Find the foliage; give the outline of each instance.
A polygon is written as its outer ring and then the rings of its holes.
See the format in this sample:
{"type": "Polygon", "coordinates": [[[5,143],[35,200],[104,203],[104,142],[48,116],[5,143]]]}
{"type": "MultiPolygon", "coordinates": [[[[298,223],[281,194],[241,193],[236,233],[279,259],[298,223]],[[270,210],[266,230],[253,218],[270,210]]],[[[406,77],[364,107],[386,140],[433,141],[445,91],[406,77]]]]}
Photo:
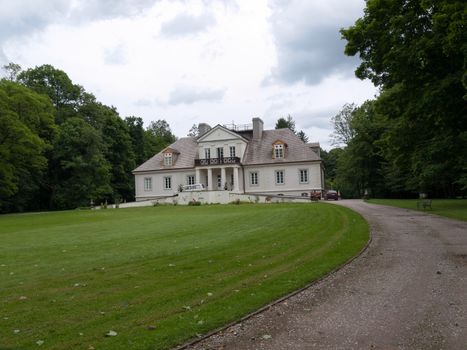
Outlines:
{"type": "Polygon", "coordinates": [[[65,209],[89,205],[91,198],[95,203],[134,199],[134,182],[132,171],[135,167],[175,140],[166,121],[160,120],[151,124],[148,130],[144,130],[142,119],[137,117],[121,119],[115,107],[102,104],[95,96],[72,82],[66,73],[48,64],[22,71],[19,65],[11,63],[3,67],[9,77],[0,81],[0,212],[53,209],[65,209]]]}
{"type": "Polygon", "coordinates": [[[333,117],[331,120],[334,127],[334,132],[330,135],[332,140],[332,145],[343,146],[348,145],[351,140],[352,140],[354,135],[354,131],[351,125],[352,116],[356,109],[357,108],[355,104],[345,104],[339,113],[333,117]]]}
{"type": "Polygon", "coordinates": [[[53,121],[53,108],[48,99],[18,84],[3,79],[0,83],[0,212],[15,211],[20,211],[27,208],[42,185],[47,167],[46,151],[50,149],[56,130],[53,121]]]}
{"type": "Polygon", "coordinates": [[[276,129],[288,128],[295,133],[296,132],[295,127],[295,122],[291,116],[292,115],[289,115],[285,118],[282,117],[278,119],[276,123],[275,128],[276,129]]]}
{"type": "Polygon", "coordinates": [[[145,147],[145,151],[146,159],[151,157],[159,152],[172,143],[175,142],[176,138],[174,134],[172,134],[169,124],[164,120],[157,120],[156,122],[152,121],[145,132],[144,137],[145,147]]]}
{"type": "Polygon", "coordinates": [[[8,63],[10,64],[5,65],[2,67],[6,74],[7,75],[5,79],[10,81],[15,82],[16,81],[18,76],[22,69],[20,65],[12,62],[8,63]]]}
{"type": "Polygon", "coordinates": [[[304,143],[308,143],[309,142],[309,138],[308,137],[303,130],[297,131],[296,128],[295,122],[290,114],[289,116],[288,114],[287,118],[280,117],[277,121],[275,127],[275,129],[280,129],[287,128],[289,129],[301,139],[304,143]]]}
{"type": "Polygon", "coordinates": [[[187,136],[194,137],[198,137],[199,135],[199,130],[197,125],[195,124],[193,124],[188,133],[187,136]]]}
{"type": "MultiPolygon", "coordinates": [[[[404,0],[393,1],[383,0],[369,0],[366,5],[364,16],[356,21],[354,25],[340,32],[347,41],[346,52],[349,56],[358,54],[363,59],[356,71],[358,78],[372,80],[374,84],[380,87],[381,92],[372,107],[373,117],[368,120],[376,125],[358,126],[363,130],[370,129],[373,146],[351,134],[346,140],[349,148],[348,157],[342,160],[339,168],[346,174],[354,174],[353,178],[346,178],[346,183],[352,183],[356,187],[374,186],[380,194],[395,196],[408,196],[417,192],[428,192],[436,196],[453,196],[467,190],[467,117],[465,74],[467,61],[467,43],[465,39],[466,5],[464,1],[404,0]],[[367,160],[352,159],[351,155],[355,156],[359,148],[363,152],[370,152],[367,160]],[[369,175],[383,179],[378,183],[369,183],[369,175]],[[371,173],[367,164],[375,168],[371,173]],[[363,182],[357,184],[357,178],[363,182]]],[[[346,133],[335,130],[340,137],[346,133]]],[[[343,126],[355,126],[347,122],[343,126]]],[[[349,114],[352,120],[355,113],[349,114]]]]}
{"type": "Polygon", "coordinates": [[[38,214],[0,216],[0,255],[7,268],[1,270],[0,314],[9,316],[2,319],[2,347],[10,349],[35,349],[37,340],[41,338],[48,349],[72,349],[92,346],[97,349],[170,349],[183,342],[233,321],[266,304],[317,279],[357,254],[368,240],[368,226],[361,216],[346,208],[332,205],[278,204],[274,206],[252,204],[247,206],[237,205],[188,207],[184,206],[163,206],[142,208],[72,211],[38,214]],[[119,335],[109,338],[103,336],[112,329],[119,335]],[[21,330],[20,336],[13,333],[14,328],[21,330]],[[27,299],[17,301],[21,295],[27,299]]]}

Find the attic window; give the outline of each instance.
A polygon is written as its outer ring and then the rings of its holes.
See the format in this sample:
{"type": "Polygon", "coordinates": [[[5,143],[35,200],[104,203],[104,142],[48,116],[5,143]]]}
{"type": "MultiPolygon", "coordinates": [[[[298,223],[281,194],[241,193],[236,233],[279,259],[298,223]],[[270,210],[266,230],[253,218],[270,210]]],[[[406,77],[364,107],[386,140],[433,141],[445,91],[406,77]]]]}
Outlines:
{"type": "Polygon", "coordinates": [[[282,144],[275,144],[274,147],[274,158],[278,159],[280,158],[284,158],[284,145],[282,144]]]}
{"type": "Polygon", "coordinates": [[[164,165],[167,166],[171,166],[173,164],[173,160],[172,153],[164,153],[164,165]]]}

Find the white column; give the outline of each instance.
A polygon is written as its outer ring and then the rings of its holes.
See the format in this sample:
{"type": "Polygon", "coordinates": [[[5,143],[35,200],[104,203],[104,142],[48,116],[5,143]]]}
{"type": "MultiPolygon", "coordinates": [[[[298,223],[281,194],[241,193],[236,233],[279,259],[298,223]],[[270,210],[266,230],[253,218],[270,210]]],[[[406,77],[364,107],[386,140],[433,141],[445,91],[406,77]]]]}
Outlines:
{"type": "Polygon", "coordinates": [[[221,169],[221,188],[223,191],[224,187],[224,186],[226,182],[226,170],[223,166],[221,169]]]}
{"type": "Polygon", "coordinates": [[[201,183],[200,173],[200,169],[196,169],[195,180],[195,184],[197,184],[201,183]]]}
{"type": "Polygon", "coordinates": [[[234,184],[233,191],[235,192],[239,192],[239,169],[238,167],[234,167],[233,169],[234,179],[234,184]]]}
{"type": "Polygon", "coordinates": [[[213,189],[212,169],[210,168],[207,169],[208,177],[208,190],[210,191],[214,190],[213,189]]]}

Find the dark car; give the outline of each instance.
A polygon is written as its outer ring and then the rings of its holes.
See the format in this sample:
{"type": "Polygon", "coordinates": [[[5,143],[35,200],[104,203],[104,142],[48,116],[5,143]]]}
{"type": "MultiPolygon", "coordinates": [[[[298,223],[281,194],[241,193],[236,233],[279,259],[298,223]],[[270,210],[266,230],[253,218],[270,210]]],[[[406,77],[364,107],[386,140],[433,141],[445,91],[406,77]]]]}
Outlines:
{"type": "Polygon", "coordinates": [[[334,190],[330,190],[326,192],[325,196],[325,200],[338,200],[338,192],[334,190]]]}

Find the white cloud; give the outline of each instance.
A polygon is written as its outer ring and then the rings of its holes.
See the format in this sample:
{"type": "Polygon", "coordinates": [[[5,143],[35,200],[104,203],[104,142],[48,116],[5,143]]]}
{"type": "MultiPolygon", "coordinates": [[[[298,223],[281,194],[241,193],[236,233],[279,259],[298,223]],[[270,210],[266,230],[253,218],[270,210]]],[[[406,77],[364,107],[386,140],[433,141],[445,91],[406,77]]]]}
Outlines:
{"type": "Polygon", "coordinates": [[[193,123],[206,122],[212,125],[231,123],[249,123],[252,117],[262,117],[266,128],[273,128],[278,117],[290,114],[295,118],[298,128],[304,130],[312,140],[325,144],[331,131],[328,121],[347,102],[360,103],[372,96],[376,90],[371,84],[353,78],[352,60],[342,55],[343,43],[339,41],[338,29],[354,22],[364,5],[364,0],[332,1],[323,2],[319,1],[217,0],[121,0],[115,1],[69,0],[31,0],[25,5],[24,1],[8,2],[0,14],[0,44],[7,59],[27,68],[43,64],[51,64],[67,73],[73,81],[93,93],[103,103],[116,106],[122,116],[142,116],[147,126],[151,120],[165,118],[178,136],[185,136],[193,123]],[[261,84],[268,76],[270,82],[266,86],[261,84]],[[42,6],[45,11],[37,11],[42,6]]]}
{"type": "Polygon", "coordinates": [[[200,88],[189,86],[179,86],[170,92],[168,103],[172,105],[185,104],[192,104],[201,101],[213,101],[218,102],[222,100],[226,91],[225,89],[218,89],[200,88]]]}
{"type": "Polygon", "coordinates": [[[213,15],[209,13],[204,13],[198,16],[183,13],[178,15],[174,18],[166,22],[162,23],[161,28],[161,34],[165,36],[172,37],[182,37],[188,35],[194,35],[200,32],[203,32],[216,23],[215,19],[213,15]]]}

